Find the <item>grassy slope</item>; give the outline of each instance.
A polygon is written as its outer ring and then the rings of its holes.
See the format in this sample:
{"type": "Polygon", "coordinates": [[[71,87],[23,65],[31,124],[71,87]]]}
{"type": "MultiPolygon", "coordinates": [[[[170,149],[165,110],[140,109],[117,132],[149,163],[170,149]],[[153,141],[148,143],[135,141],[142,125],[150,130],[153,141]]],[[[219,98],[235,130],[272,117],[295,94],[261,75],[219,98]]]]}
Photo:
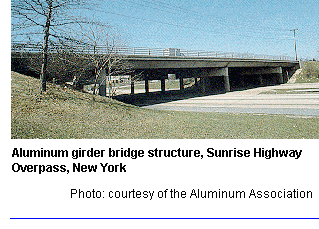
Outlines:
{"type": "Polygon", "coordinates": [[[307,61],[309,62],[305,62],[301,72],[297,78],[296,81],[296,83],[310,83],[319,82],[319,61],[307,61]]]}
{"type": "Polygon", "coordinates": [[[12,73],[12,104],[11,119],[12,138],[138,138],[253,138],[319,138],[319,118],[291,118],[279,115],[224,114],[176,112],[149,110],[136,107],[98,96],[96,96],[94,102],[91,95],[78,92],[52,85],[48,86],[48,93],[39,95],[39,80],[16,73],[12,73]]]}

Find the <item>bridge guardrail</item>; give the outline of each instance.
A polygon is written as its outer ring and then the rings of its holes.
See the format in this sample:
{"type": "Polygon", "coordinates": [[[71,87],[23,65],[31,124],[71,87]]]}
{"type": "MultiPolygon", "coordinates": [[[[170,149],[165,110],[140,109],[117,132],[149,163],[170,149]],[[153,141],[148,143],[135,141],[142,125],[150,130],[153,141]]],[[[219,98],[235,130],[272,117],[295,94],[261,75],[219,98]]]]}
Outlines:
{"type": "MultiPolygon", "coordinates": [[[[78,45],[73,47],[74,50],[82,50],[79,52],[90,54],[113,54],[124,55],[143,56],[166,57],[164,56],[177,57],[200,57],[223,58],[246,59],[256,59],[275,60],[294,61],[294,59],[290,57],[286,56],[281,56],[265,55],[246,53],[225,52],[215,51],[190,50],[176,49],[171,48],[167,49],[159,48],[132,47],[127,46],[121,47],[101,46],[91,47],[78,45]]],[[[12,42],[11,45],[11,52],[24,52],[37,53],[42,51],[42,43],[34,43],[12,42]]],[[[51,46],[51,51],[54,52],[59,49],[59,46],[55,46],[52,48],[51,46]]],[[[68,48],[72,49],[71,47],[68,48]]]]}

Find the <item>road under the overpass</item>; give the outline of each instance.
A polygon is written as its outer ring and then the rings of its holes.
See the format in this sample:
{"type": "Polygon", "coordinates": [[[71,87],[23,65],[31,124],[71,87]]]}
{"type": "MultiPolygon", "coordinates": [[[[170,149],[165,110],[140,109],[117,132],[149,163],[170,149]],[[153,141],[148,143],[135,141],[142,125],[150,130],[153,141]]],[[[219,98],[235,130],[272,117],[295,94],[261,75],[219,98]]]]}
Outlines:
{"type": "Polygon", "coordinates": [[[240,91],[236,91],[224,94],[219,94],[174,101],[152,105],[144,106],[145,108],[152,109],[176,111],[207,112],[239,113],[270,114],[280,114],[297,116],[308,117],[319,116],[319,83],[306,83],[302,84],[285,84],[274,86],[263,87],[240,91]]]}

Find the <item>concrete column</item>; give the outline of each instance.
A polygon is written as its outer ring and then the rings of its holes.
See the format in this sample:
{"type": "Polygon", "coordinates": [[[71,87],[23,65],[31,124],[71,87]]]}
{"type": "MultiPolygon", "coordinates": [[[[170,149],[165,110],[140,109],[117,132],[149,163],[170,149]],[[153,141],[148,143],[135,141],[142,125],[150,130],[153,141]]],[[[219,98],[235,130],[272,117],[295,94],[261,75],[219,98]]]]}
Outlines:
{"type": "Polygon", "coordinates": [[[145,82],[145,92],[148,93],[149,93],[149,81],[146,77],[145,82]]]}
{"type": "Polygon", "coordinates": [[[262,75],[259,75],[258,77],[259,85],[262,86],[263,86],[263,79],[262,75]]]}
{"type": "Polygon", "coordinates": [[[180,88],[181,91],[184,90],[184,86],[183,77],[182,76],[179,78],[180,88]]]}
{"type": "Polygon", "coordinates": [[[161,79],[161,91],[164,92],[165,92],[165,79],[161,79]]]}
{"type": "Polygon", "coordinates": [[[283,84],[284,82],[282,70],[282,67],[278,67],[278,80],[279,84],[283,84]]]}
{"type": "Polygon", "coordinates": [[[224,84],[224,88],[227,93],[228,91],[229,93],[230,89],[229,74],[228,67],[223,67],[225,68],[212,68],[207,70],[208,76],[209,77],[223,77],[224,84]]]}
{"type": "Polygon", "coordinates": [[[228,92],[230,91],[230,85],[229,80],[229,76],[224,76],[224,83],[225,91],[228,92]]]}
{"type": "Polygon", "coordinates": [[[134,81],[131,80],[131,94],[134,94],[134,81]]]}
{"type": "Polygon", "coordinates": [[[201,81],[201,89],[202,93],[204,93],[205,95],[206,91],[206,81],[207,81],[205,77],[203,77],[199,80],[201,81]]]}
{"type": "Polygon", "coordinates": [[[227,67],[223,69],[224,83],[225,90],[226,92],[230,92],[230,84],[229,80],[228,67],[227,67]]]}

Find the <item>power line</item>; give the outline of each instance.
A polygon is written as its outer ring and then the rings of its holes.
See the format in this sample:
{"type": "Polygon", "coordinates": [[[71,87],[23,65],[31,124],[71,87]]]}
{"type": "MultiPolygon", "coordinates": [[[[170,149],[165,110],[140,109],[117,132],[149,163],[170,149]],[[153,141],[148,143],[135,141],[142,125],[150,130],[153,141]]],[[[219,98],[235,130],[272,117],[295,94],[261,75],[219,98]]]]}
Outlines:
{"type": "MultiPolygon", "coordinates": [[[[177,15],[185,14],[186,13],[187,15],[191,14],[198,18],[193,18],[196,20],[201,22],[206,21],[207,21],[208,18],[208,22],[216,24],[216,19],[210,17],[206,15],[190,10],[176,6],[171,4],[163,3],[159,4],[152,2],[144,0],[141,0],[141,1],[165,8],[170,10],[165,10],[165,9],[143,4],[128,0],[121,0],[123,1],[115,0],[110,0],[112,1],[121,2],[125,1],[135,5],[158,10],[165,12],[166,12],[177,15]],[[181,9],[183,10],[178,10],[177,8],[181,9]],[[175,12],[171,12],[173,11],[177,11],[175,12]]],[[[260,27],[255,27],[242,25],[238,25],[239,22],[235,21],[236,25],[231,25],[236,27],[237,30],[239,27],[243,28],[247,30],[248,29],[253,30],[254,33],[259,32],[255,29],[270,30],[280,32],[285,32],[290,30],[272,28],[260,27]]],[[[227,23],[225,23],[226,20],[217,19],[218,23],[226,25],[229,27],[231,26],[227,23]]],[[[159,1],[154,1],[157,2],[159,1]]]]}
{"type": "MultiPolygon", "coordinates": [[[[162,7],[185,14],[185,13],[189,15],[190,14],[201,18],[209,21],[210,22],[216,23],[216,19],[219,23],[226,25],[225,24],[229,25],[226,21],[228,20],[217,18],[217,19],[199,12],[191,10],[172,4],[166,3],[159,1],[153,1],[141,0],[141,1],[154,5],[162,7]]],[[[274,31],[281,32],[285,32],[289,31],[288,29],[284,29],[269,27],[260,27],[243,25],[236,21],[235,22],[228,19],[229,22],[232,23],[236,24],[236,27],[241,26],[239,27],[253,29],[255,30],[258,29],[274,31]]],[[[130,2],[134,4],[141,5],[142,4],[131,1],[130,2]]],[[[145,7],[153,8],[155,8],[148,5],[143,5],[145,7]]],[[[165,12],[168,12],[176,14],[176,13],[165,10],[165,12]]],[[[161,9],[160,9],[160,10],[164,11],[161,9]]]]}
{"type": "Polygon", "coordinates": [[[155,23],[172,26],[180,28],[183,28],[195,30],[206,31],[213,32],[214,34],[218,34],[227,35],[244,37],[249,38],[256,38],[270,40],[288,40],[286,39],[277,38],[267,37],[257,36],[247,35],[232,33],[219,32],[219,31],[205,29],[196,27],[186,26],[178,24],[165,22],[161,21],[154,20],[143,18],[132,16],[116,13],[108,11],[100,10],[94,10],[102,13],[103,13],[115,15],[117,16],[129,18],[139,20],[155,23]]]}

